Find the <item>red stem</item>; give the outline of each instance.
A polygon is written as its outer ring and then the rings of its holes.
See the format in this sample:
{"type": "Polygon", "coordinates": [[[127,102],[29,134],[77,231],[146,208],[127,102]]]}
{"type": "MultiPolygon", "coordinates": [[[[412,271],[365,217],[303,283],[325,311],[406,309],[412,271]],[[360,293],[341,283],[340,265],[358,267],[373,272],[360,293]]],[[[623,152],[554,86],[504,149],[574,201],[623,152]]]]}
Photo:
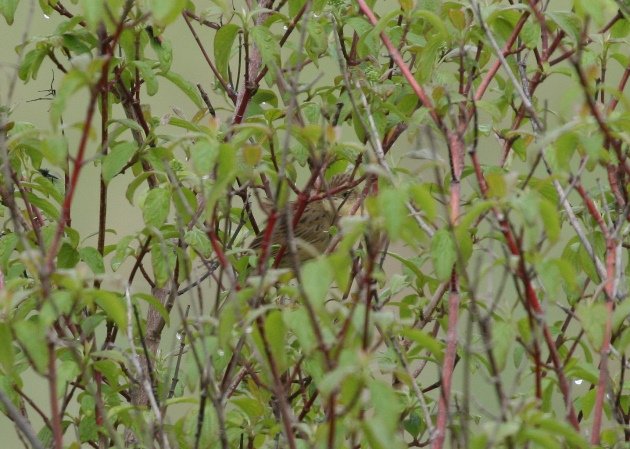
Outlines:
{"type": "Polygon", "coordinates": [[[62,423],[58,400],[57,393],[56,357],[54,343],[50,342],[48,344],[48,355],[49,359],[48,368],[49,394],[50,400],[51,418],[54,446],[55,449],[63,449],[63,436],[62,423]]]}
{"type": "MultiPolygon", "coordinates": [[[[379,34],[382,41],[387,48],[390,55],[417,96],[421,101],[424,107],[428,109],[433,120],[440,130],[445,130],[445,125],[435,109],[429,96],[418,83],[400,54],[384,31],[379,34]]],[[[361,11],[366,15],[374,27],[378,24],[378,20],[373,12],[364,0],[357,0],[361,11]]]]}
{"type": "Polygon", "coordinates": [[[123,25],[127,16],[134,2],[127,1],[116,30],[111,40],[110,45],[105,47],[107,52],[104,59],[99,80],[96,85],[91,88],[90,93],[90,97],[77,153],[74,159],[73,169],[62,206],[62,213],[44,263],[44,272],[47,276],[52,273],[54,265],[54,259],[60,246],[62,236],[66,226],[70,224],[72,202],[76,191],[80,174],[83,167],[86,149],[97,100],[99,93],[106,90],[109,70],[112,59],[112,53],[118,41],[123,30],[123,25]]]}
{"type": "Polygon", "coordinates": [[[451,289],[448,301],[448,319],[447,346],[442,368],[441,392],[438,403],[438,409],[436,421],[436,429],[435,438],[432,443],[432,449],[441,449],[443,446],[448,422],[449,400],[452,383],[452,379],[456,356],[457,338],[457,327],[460,297],[459,292],[459,287],[455,269],[454,268],[451,279],[451,289]]]}
{"type": "MultiPolygon", "coordinates": [[[[497,59],[490,68],[481,82],[475,93],[474,98],[476,102],[482,98],[490,83],[498,71],[502,63],[497,59]]],[[[516,24],[512,33],[506,42],[503,48],[502,52],[505,56],[510,50],[516,40],[526,21],[530,14],[529,12],[525,12],[516,24]]]]}

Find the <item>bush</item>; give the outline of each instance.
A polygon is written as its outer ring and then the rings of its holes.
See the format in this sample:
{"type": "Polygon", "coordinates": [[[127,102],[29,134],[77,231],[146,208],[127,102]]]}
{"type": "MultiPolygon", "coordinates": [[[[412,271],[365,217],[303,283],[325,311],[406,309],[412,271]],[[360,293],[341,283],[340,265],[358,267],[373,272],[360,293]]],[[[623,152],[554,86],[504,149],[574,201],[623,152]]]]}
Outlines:
{"type": "Polygon", "coordinates": [[[552,2],[400,0],[398,4],[362,0],[209,2],[177,0],[39,1],[39,5],[11,0],[0,2],[6,24],[25,27],[24,41],[4,42],[17,48],[17,61],[0,103],[0,196],[5,221],[0,243],[0,407],[26,447],[299,448],[508,447],[630,447],[630,395],[625,377],[630,339],[628,275],[630,165],[627,84],[630,67],[626,2],[574,0],[571,8],[552,2]],[[50,90],[16,99],[14,83],[35,91],[53,70],[50,90]],[[49,121],[23,115],[27,99],[48,110],[49,121]],[[56,27],[48,35],[32,25],[42,11],[56,27]],[[172,91],[179,92],[173,111],[159,116],[172,91]]]}

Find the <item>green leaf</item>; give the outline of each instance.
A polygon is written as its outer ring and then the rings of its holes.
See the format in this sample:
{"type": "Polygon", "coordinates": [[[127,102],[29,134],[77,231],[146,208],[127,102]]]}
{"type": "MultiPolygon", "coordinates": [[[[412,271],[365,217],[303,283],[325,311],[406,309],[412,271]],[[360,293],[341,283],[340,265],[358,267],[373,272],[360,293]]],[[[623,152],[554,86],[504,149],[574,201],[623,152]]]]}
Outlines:
{"type": "Polygon", "coordinates": [[[559,239],[561,227],[558,208],[554,206],[551,202],[541,197],[539,201],[539,209],[544,226],[547,237],[551,242],[555,242],[559,239]]]}
{"type": "Polygon", "coordinates": [[[418,8],[413,14],[414,17],[418,17],[431,24],[433,29],[431,32],[432,36],[438,35],[443,41],[449,41],[450,34],[445,24],[440,17],[436,14],[426,9],[422,9],[418,8]]]}
{"type": "Polygon", "coordinates": [[[196,174],[200,176],[206,176],[210,174],[219,153],[219,147],[217,142],[213,140],[201,139],[190,148],[190,152],[193,168],[196,174]]]}
{"type": "Polygon", "coordinates": [[[158,73],[158,75],[163,77],[172,83],[177,87],[200,109],[205,107],[202,99],[195,85],[194,85],[180,75],[172,71],[162,72],[158,73]]]}
{"type": "Polygon", "coordinates": [[[71,95],[75,93],[78,89],[87,83],[87,79],[84,73],[77,69],[73,69],[65,75],[60,85],[52,102],[50,115],[51,119],[51,123],[55,132],[60,122],[61,116],[65,109],[67,102],[71,95]]]}
{"type": "Polygon", "coordinates": [[[105,313],[108,319],[114,322],[120,329],[126,329],[127,323],[127,307],[124,298],[119,294],[111,291],[103,290],[92,290],[90,293],[94,301],[105,313]]]}
{"type": "Polygon", "coordinates": [[[80,260],[79,254],[76,249],[67,243],[63,243],[61,247],[57,256],[57,263],[60,268],[67,269],[74,268],[80,260]]]}
{"type": "Polygon", "coordinates": [[[481,201],[475,201],[468,211],[461,219],[459,225],[465,228],[470,228],[473,224],[478,218],[480,216],[487,211],[492,208],[493,204],[491,201],[479,200],[481,201]]]}
{"type": "Polygon", "coordinates": [[[445,229],[439,229],[434,235],[431,244],[431,255],[436,277],[441,281],[445,281],[449,279],[454,265],[457,259],[456,248],[450,232],[445,229]]]}
{"type": "Polygon", "coordinates": [[[130,141],[117,144],[111,148],[111,151],[104,157],[102,165],[102,176],[105,183],[109,183],[113,177],[115,177],[123,169],[137,149],[136,143],[130,141]]]}
{"type": "Polygon", "coordinates": [[[0,365],[3,369],[5,373],[11,373],[14,368],[14,348],[12,343],[13,339],[10,328],[9,324],[5,322],[0,322],[0,342],[4,342],[0,346],[0,365]]]}
{"type": "Polygon", "coordinates": [[[58,167],[64,167],[68,151],[68,143],[64,136],[52,136],[43,140],[39,149],[44,157],[52,164],[58,167]]]}
{"type": "Polygon", "coordinates": [[[556,11],[548,12],[547,15],[550,18],[563,30],[570,35],[573,41],[579,41],[582,30],[582,25],[581,21],[574,12],[556,11]]]}
{"type": "Polygon", "coordinates": [[[89,0],[81,0],[81,6],[83,10],[83,14],[91,30],[95,30],[97,26],[103,19],[104,7],[105,2],[101,1],[89,0]]]}
{"type": "Polygon", "coordinates": [[[46,339],[46,328],[36,316],[28,320],[16,321],[13,327],[14,331],[19,342],[27,352],[29,357],[33,362],[37,371],[41,373],[48,372],[48,366],[49,356],[46,339]]]}
{"type": "Polygon", "coordinates": [[[488,184],[488,196],[496,198],[502,198],[506,196],[508,192],[508,186],[505,178],[503,173],[499,172],[491,172],[486,174],[486,180],[488,184]]]}
{"type": "Polygon", "coordinates": [[[110,133],[110,137],[113,141],[117,137],[123,132],[127,129],[138,132],[142,133],[144,131],[141,125],[135,121],[130,119],[124,118],[113,118],[109,120],[108,125],[116,123],[122,125],[117,127],[116,127],[114,131],[110,133]]]}
{"type": "Polygon", "coordinates": [[[260,25],[251,28],[250,33],[252,39],[259,51],[263,62],[269,69],[270,74],[275,78],[275,72],[280,63],[280,51],[279,40],[267,27],[260,25]]]}
{"type": "Polygon", "coordinates": [[[232,182],[236,174],[236,159],[234,147],[228,144],[221,144],[219,147],[217,174],[217,183],[226,184],[232,182]]]}
{"type": "Polygon", "coordinates": [[[194,228],[185,232],[185,242],[197,251],[204,257],[209,257],[212,253],[212,246],[210,240],[207,235],[203,231],[198,228],[194,228]]]}
{"type": "Polygon", "coordinates": [[[580,143],[578,135],[573,132],[568,132],[563,134],[556,140],[555,144],[548,153],[548,161],[554,170],[555,171],[566,172],[571,169],[570,164],[571,159],[580,143]]]}
{"type": "Polygon", "coordinates": [[[128,200],[130,204],[134,205],[134,194],[138,187],[152,175],[152,172],[147,172],[143,171],[142,173],[129,183],[125,195],[126,199],[128,200]]]}
{"type": "Polygon", "coordinates": [[[176,262],[176,255],[166,243],[162,242],[155,242],[151,249],[151,261],[153,270],[156,280],[156,287],[163,287],[166,283],[174,274],[176,262]]]}
{"type": "Polygon", "coordinates": [[[129,235],[122,238],[118,243],[115,250],[114,255],[111,261],[111,267],[115,272],[129,255],[133,254],[134,249],[130,247],[131,242],[135,239],[133,235],[129,235]]]}
{"type": "Polygon", "coordinates": [[[500,320],[495,320],[492,325],[492,349],[497,367],[501,371],[505,368],[508,355],[509,355],[511,346],[515,338],[515,327],[514,323],[500,320]]]}
{"type": "Polygon", "coordinates": [[[623,323],[630,320],[630,300],[625,300],[618,303],[617,304],[613,313],[612,328],[614,333],[618,332],[623,323]]]}
{"type": "Polygon", "coordinates": [[[97,439],[98,435],[98,430],[99,426],[97,424],[94,416],[85,414],[82,417],[79,422],[78,431],[79,440],[82,442],[88,442],[97,439]]]}
{"type": "Polygon", "coordinates": [[[164,188],[160,187],[150,191],[147,196],[142,207],[143,217],[147,226],[152,226],[158,228],[166,221],[170,210],[170,192],[164,188]]]}
{"type": "Polygon", "coordinates": [[[388,188],[382,190],[379,194],[378,198],[379,214],[385,218],[385,226],[391,239],[394,240],[398,238],[403,227],[403,225],[407,216],[407,210],[405,204],[406,199],[404,193],[398,190],[388,188]]]}
{"type": "Polygon", "coordinates": [[[369,388],[371,400],[375,411],[376,419],[382,423],[389,432],[394,432],[397,426],[403,407],[397,394],[393,387],[378,379],[372,379],[369,383],[369,388]]]}
{"type": "Polygon", "coordinates": [[[26,81],[30,78],[35,79],[37,76],[38,71],[43,61],[47,54],[45,49],[41,48],[37,48],[26,53],[18,71],[18,75],[21,80],[26,81]]]}
{"type": "Polygon", "coordinates": [[[52,204],[51,202],[46,199],[40,197],[31,192],[27,192],[26,196],[28,200],[35,206],[41,210],[49,218],[55,220],[55,221],[59,219],[59,215],[60,213],[57,207],[52,204]]]}
{"type": "Polygon", "coordinates": [[[164,320],[167,326],[169,325],[170,321],[170,317],[166,309],[162,303],[156,298],[152,295],[144,293],[135,293],[132,298],[134,300],[142,300],[146,302],[157,311],[164,320]]]}
{"type": "Polygon", "coordinates": [[[84,247],[79,250],[79,254],[82,261],[86,263],[90,268],[94,274],[104,274],[105,270],[104,264],[102,256],[96,248],[92,247],[84,247]]]}
{"type": "Polygon", "coordinates": [[[4,17],[8,25],[12,25],[14,21],[14,17],[19,1],[20,0],[0,0],[0,12],[4,17]]]}
{"type": "Polygon", "coordinates": [[[426,214],[426,218],[431,221],[435,218],[437,211],[437,204],[436,200],[432,197],[429,190],[426,186],[415,184],[410,187],[410,195],[412,199],[416,205],[420,210],[426,214]]]}
{"type": "Polygon", "coordinates": [[[0,237],[0,267],[6,274],[8,261],[18,242],[18,235],[14,233],[10,233],[0,237]]]}
{"type": "Polygon", "coordinates": [[[463,263],[467,262],[472,255],[473,251],[473,243],[470,231],[470,229],[457,226],[455,232],[455,236],[457,245],[456,247],[459,252],[460,260],[463,263]]]}
{"type": "Polygon", "coordinates": [[[286,335],[286,329],[283,321],[282,314],[279,310],[273,310],[265,319],[265,323],[264,325],[265,333],[271,352],[280,372],[284,372],[287,368],[287,358],[285,345],[286,335]]]}
{"type": "Polygon", "coordinates": [[[143,80],[149,96],[154,96],[157,92],[159,87],[156,75],[151,66],[152,65],[145,61],[134,61],[133,64],[136,68],[137,67],[143,80]]]}
{"type": "Polygon", "coordinates": [[[314,348],[317,344],[312,325],[309,320],[307,313],[303,306],[292,310],[284,309],[283,312],[284,320],[286,325],[296,336],[301,348],[305,351],[308,352],[314,348]]]}
{"type": "Polygon", "coordinates": [[[353,263],[348,251],[344,251],[341,249],[328,257],[329,262],[333,270],[334,276],[334,280],[341,291],[345,291],[349,284],[351,276],[351,272],[348,268],[353,263]]]}
{"type": "Polygon", "coordinates": [[[164,27],[174,21],[183,11],[187,4],[187,0],[150,0],[150,10],[156,22],[162,27],[164,27]]]}
{"type": "Polygon", "coordinates": [[[414,411],[409,414],[407,419],[403,423],[404,429],[411,435],[416,439],[420,433],[427,425],[423,424],[417,412],[414,411]]]}
{"type": "Polygon", "coordinates": [[[252,421],[256,420],[265,414],[265,404],[260,401],[260,400],[244,396],[236,397],[232,400],[230,402],[243,411],[252,421]]]}
{"type": "Polygon", "coordinates": [[[440,362],[443,358],[443,345],[427,333],[419,329],[403,328],[402,331],[402,336],[411,340],[418,344],[420,347],[427,350],[440,362]]]}
{"type": "Polygon", "coordinates": [[[150,39],[151,46],[156,54],[158,58],[160,70],[163,72],[168,72],[171,68],[173,56],[172,55],[172,47],[171,42],[163,38],[161,41],[154,39],[150,39]]]}
{"type": "Polygon", "coordinates": [[[296,16],[305,3],[306,0],[288,0],[289,6],[289,15],[292,17],[296,16]]]}
{"type": "MultiPolygon", "coordinates": [[[[238,324],[238,318],[236,312],[237,307],[233,301],[225,305],[221,312],[221,318],[219,321],[218,327],[219,347],[224,348],[231,344],[232,338],[238,332],[237,322],[238,324]]],[[[240,292],[244,292],[248,289],[244,289],[240,292]]]]}
{"type": "Polygon", "coordinates": [[[574,429],[569,423],[548,415],[539,415],[529,423],[532,425],[541,427],[540,428],[548,430],[552,435],[563,437],[570,446],[571,447],[576,447],[584,449],[587,449],[592,447],[579,432],[574,429]]]}
{"type": "Polygon", "coordinates": [[[317,54],[320,54],[326,51],[327,47],[327,37],[324,26],[320,21],[311,20],[307,22],[307,30],[309,35],[309,39],[307,44],[310,49],[317,54]]]}
{"type": "Polygon", "coordinates": [[[231,54],[234,41],[240,30],[240,28],[237,24],[230,23],[222,26],[217,32],[214,39],[214,53],[216,68],[225,81],[228,79],[228,73],[229,61],[231,54]]]}
{"type": "Polygon", "coordinates": [[[67,383],[73,382],[81,372],[81,368],[79,366],[76,361],[70,360],[62,360],[58,365],[57,390],[59,395],[62,396],[67,385],[67,383]]]}
{"type": "Polygon", "coordinates": [[[598,350],[600,349],[604,339],[604,325],[608,318],[608,314],[605,303],[599,302],[595,302],[588,304],[583,301],[576,306],[576,313],[592,347],[598,350]]]}
{"type": "Polygon", "coordinates": [[[322,306],[327,295],[329,287],[333,280],[334,275],[331,267],[327,259],[323,258],[310,261],[304,264],[302,268],[302,281],[304,289],[309,300],[317,307],[322,306]]]}
{"type": "Polygon", "coordinates": [[[522,39],[523,42],[528,48],[532,49],[537,46],[540,39],[541,33],[540,25],[536,22],[527,21],[523,27],[522,31],[519,35],[522,39]]]}

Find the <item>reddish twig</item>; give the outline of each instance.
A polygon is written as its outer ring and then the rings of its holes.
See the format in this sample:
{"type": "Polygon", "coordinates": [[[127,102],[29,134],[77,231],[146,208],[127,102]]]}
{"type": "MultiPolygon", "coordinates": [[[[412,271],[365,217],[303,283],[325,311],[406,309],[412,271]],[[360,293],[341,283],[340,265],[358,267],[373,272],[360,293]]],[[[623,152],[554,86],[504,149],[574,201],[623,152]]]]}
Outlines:
{"type": "MultiPolygon", "coordinates": [[[[431,117],[440,130],[444,131],[446,129],[441,117],[437,112],[429,96],[418,83],[400,54],[384,31],[379,34],[382,41],[386,47],[390,55],[415,93],[422,103],[428,110],[431,117]]],[[[357,0],[361,11],[366,15],[374,27],[378,24],[378,20],[371,9],[364,0],[357,0]]]]}

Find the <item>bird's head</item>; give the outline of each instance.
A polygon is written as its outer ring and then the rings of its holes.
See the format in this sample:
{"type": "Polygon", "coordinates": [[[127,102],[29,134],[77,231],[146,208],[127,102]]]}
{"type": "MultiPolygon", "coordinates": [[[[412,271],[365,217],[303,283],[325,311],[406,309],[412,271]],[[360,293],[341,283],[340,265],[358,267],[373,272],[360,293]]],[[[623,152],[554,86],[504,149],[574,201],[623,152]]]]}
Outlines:
{"type": "Polygon", "coordinates": [[[340,217],[351,215],[357,201],[359,199],[359,195],[356,186],[353,185],[353,181],[350,174],[341,174],[333,177],[328,184],[326,190],[322,193],[330,192],[323,201],[334,206],[336,215],[340,217]]]}

